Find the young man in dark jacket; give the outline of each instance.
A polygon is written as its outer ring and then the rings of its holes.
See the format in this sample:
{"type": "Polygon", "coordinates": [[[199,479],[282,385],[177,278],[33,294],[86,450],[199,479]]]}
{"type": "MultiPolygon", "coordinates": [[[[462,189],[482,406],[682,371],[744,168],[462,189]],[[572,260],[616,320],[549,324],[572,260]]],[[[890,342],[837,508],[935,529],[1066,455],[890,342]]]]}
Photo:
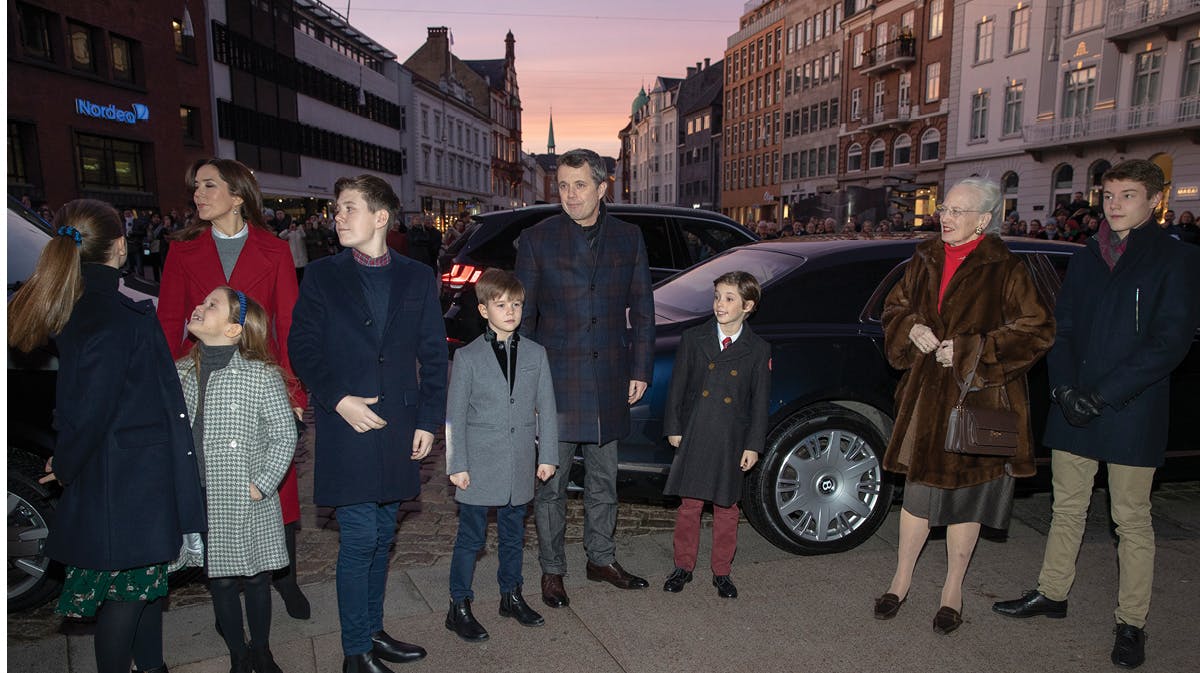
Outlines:
{"type": "Polygon", "coordinates": [[[1100,461],[1107,463],[1111,511],[1118,537],[1119,583],[1113,664],[1133,669],[1144,662],[1145,625],[1151,596],[1154,554],[1150,493],[1154,472],[1163,461],[1167,442],[1170,374],[1187,353],[1200,320],[1200,305],[1193,293],[1200,281],[1200,251],[1177,241],[1153,223],[1152,215],[1163,195],[1163,171],[1150,161],[1130,160],[1112,167],[1102,177],[1105,216],[1098,233],[1073,257],[1056,303],[1057,339],[1047,358],[1053,399],[1061,413],[1050,413],[1044,443],[1052,448],[1054,512],[1037,589],[1016,600],[995,603],[994,611],[1013,617],[1065,617],[1094,478],[1100,461]]]}

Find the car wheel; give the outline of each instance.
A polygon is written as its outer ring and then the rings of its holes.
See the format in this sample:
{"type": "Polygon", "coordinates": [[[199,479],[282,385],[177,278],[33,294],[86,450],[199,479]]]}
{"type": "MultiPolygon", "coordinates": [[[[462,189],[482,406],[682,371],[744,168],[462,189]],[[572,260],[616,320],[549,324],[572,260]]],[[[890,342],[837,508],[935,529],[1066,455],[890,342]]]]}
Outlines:
{"type": "Polygon", "coordinates": [[[891,505],[893,485],[882,470],[882,457],[886,444],[880,432],[863,416],[836,405],[820,404],[795,413],[769,433],[760,466],[747,476],[744,501],[747,518],[756,530],[775,546],[795,554],[811,555],[847,551],[867,540],[883,522],[891,505]]]}
{"type": "Polygon", "coordinates": [[[45,545],[54,516],[55,500],[49,489],[36,481],[43,472],[43,463],[32,455],[10,451],[8,467],[8,612],[15,612],[38,607],[57,594],[62,583],[45,551],[45,545]]]}

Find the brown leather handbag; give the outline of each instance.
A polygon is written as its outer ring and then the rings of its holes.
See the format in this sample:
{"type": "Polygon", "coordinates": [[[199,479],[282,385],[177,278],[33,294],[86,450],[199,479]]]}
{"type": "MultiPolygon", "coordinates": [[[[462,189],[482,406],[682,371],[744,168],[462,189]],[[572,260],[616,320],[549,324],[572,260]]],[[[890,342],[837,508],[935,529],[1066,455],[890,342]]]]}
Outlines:
{"type": "Polygon", "coordinates": [[[1005,403],[1010,408],[1003,410],[984,408],[964,403],[983,351],[982,338],[972,367],[964,382],[959,382],[960,395],[949,416],[944,448],[949,453],[1003,457],[1015,457],[1018,440],[1019,415],[1012,410],[1005,386],[1001,385],[1001,393],[1005,403]]]}

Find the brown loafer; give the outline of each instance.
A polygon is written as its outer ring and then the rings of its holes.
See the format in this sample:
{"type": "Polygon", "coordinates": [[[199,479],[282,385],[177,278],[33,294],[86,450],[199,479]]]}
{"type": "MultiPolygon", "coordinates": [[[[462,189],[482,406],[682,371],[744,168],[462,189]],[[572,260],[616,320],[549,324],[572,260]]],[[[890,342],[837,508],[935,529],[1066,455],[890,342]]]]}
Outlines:
{"type": "Polygon", "coordinates": [[[875,599],[874,610],[874,618],[881,620],[889,620],[894,618],[899,612],[900,608],[907,600],[907,596],[902,599],[892,593],[886,593],[875,599]]]}
{"type": "Polygon", "coordinates": [[[586,567],[587,580],[607,582],[621,589],[641,589],[646,588],[650,585],[645,579],[629,573],[622,568],[616,561],[606,566],[596,565],[589,561],[586,567]]]}
{"type": "Polygon", "coordinates": [[[569,600],[563,584],[563,575],[555,574],[543,574],[541,578],[542,599],[544,604],[552,608],[561,608],[569,605],[569,600]]]}
{"type": "Polygon", "coordinates": [[[961,615],[959,611],[947,606],[941,606],[935,616],[933,623],[934,632],[944,635],[948,635],[957,629],[962,623],[961,615]]]}

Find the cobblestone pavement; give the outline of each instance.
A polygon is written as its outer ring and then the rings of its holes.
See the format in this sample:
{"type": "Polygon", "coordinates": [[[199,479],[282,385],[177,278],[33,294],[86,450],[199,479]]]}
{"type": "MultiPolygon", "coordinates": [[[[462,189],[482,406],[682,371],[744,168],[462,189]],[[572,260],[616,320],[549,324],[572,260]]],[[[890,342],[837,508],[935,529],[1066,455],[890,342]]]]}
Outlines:
{"type": "MultiPolygon", "coordinates": [[[[434,448],[422,462],[421,471],[422,488],[419,498],[402,504],[397,533],[391,556],[391,568],[410,568],[431,566],[451,555],[457,528],[457,507],[453,498],[453,488],[445,474],[444,444],[440,435],[434,448]]],[[[309,429],[298,446],[296,458],[301,506],[301,528],[297,537],[299,583],[303,585],[334,581],[338,541],[338,527],[330,509],[312,504],[313,434],[310,409],[307,417],[309,429]]],[[[665,504],[622,501],[618,507],[617,538],[671,530],[674,523],[674,508],[665,504]]],[[[87,629],[89,625],[64,620],[53,613],[53,602],[32,612],[8,615],[8,640],[10,644],[38,640],[72,629],[87,629]]],[[[197,579],[171,590],[170,605],[183,606],[209,602],[209,595],[202,581],[197,579]]],[[[581,498],[574,496],[568,500],[566,543],[582,541],[583,511],[581,498]]],[[[537,535],[531,513],[527,518],[526,564],[536,564],[537,535]]],[[[495,518],[489,524],[488,551],[496,550],[495,518]]]]}

